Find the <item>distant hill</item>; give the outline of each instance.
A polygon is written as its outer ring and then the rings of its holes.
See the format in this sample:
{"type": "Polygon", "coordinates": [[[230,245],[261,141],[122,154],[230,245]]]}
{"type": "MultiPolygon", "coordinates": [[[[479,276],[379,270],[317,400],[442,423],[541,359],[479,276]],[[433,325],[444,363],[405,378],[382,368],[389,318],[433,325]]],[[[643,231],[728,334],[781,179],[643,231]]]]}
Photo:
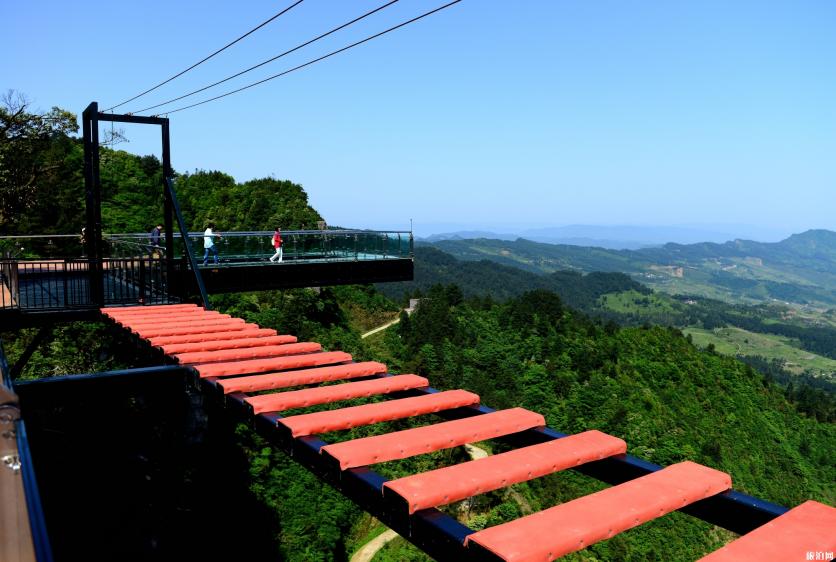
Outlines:
{"type": "Polygon", "coordinates": [[[682,244],[690,244],[704,242],[722,243],[726,241],[741,238],[764,240],[777,240],[783,237],[784,233],[771,228],[754,227],[745,225],[646,226],[628,225],[590,225],[576,224],[566,226],[514,229],[503,227],[501,234],[494,230],[480,229],[453,229],[443,232],[438,232],[419,239],[430,242],[482,238],[500,240],[515,240],[519,238],[543,243],[582,246],[591,246],[616,250],[658,247],[670,242],[682,244]]]}
{"type": "Polygon", "coordinates": [[[420,290],[425,296],[434,285],[457,285],[466,297],[490,297],[501,302],[516,298],[529,291],[546,290],[556,293],[565,303],[594,317],[634,326],[652,324],[684,328],[701,346],[711,344],[716,348],[756,366],[759,370],[784,383],[793,381],[836,393],[836,309],[826,313],[814,310],[803,311],[777,303],[751,305],[731,304],[717,300],[692,296],[676,296],[653,291],[626,274],[610,272],[581,273],[577,271],[535,272],[497,263],[491,260],[463,261],[432,246],[418,246],[415,257],[415,278],[412,282],[380,284],[377,289],[397,301],[420,290]]]}
{"type": "Polygon", "coordinates": [[[489,260],[471,261],[461,261],[444,252],[430,246],[417,246],[415,253],[415,269],[414,280],[410,282],[379,284],[378,289],[392,298],[399,299],[408,293],[413,293],[417,290],[425,292],[435,284],[458,285],[466,296],[489,296],[498,300],[506,300],[536,289],[549,290],[559,295],[563,301],[573,307],[585,310],[591,309],[603,294],[633,291],[644,294],[650,293],[649,289],[624,274],[608,272],[594,272],[587,274],[571,271],[561,271],[545,274],[528,271],[515,267],[497,264],[489,260]]]}
{"type": "Polygon", "coordinates": [[[434,246],[460,259],[473,261],[486,259],[532,272],[549,273],[562,270],[617,272],[625,273],[651,287],[671,293],[698,295],[734,302],[758,302],[781,301],[830,307],[836,304],[836,233],[826,230],[811,230],[774,243],[737,240],[724,243],[670,244],[659,247],[630,250],[612,250],[599,247],[541,243],[523,239],[508,241],[487,239],[447,240],[436,242],[434,246]]]}

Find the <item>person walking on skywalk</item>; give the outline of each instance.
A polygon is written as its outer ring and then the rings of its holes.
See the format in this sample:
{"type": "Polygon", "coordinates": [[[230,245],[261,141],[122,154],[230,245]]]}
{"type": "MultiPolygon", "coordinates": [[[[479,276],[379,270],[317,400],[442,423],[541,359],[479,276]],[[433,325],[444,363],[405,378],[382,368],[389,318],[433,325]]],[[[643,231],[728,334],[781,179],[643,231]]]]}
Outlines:
{"type": "Polygon", "coordinates": [[[163,227],[162,225],[158,224],[151,230],[149,237],[149,254],[151,258],[157,259],[161,257],[163,248],[160,245],[163,227]]]}
{"type": "Polygon", "coordinates": [[[203,266],[207,265],[210,252],[214,255],[214,264],[219,264],[218,252],[215,243],[215,238],[221,238],[221,235],[214,233],[215,226],[213,222],[209,222],[204,234],[204,253],[203,266]]]}
{"type": "Polygon", "coordinates": [[[277,226],[273,235],[272,240],[272,244],[275,250],[275,253],[270,259],[271,262],[275,262],[277,258],[280,264],[283,258],[282,246],[281,229],[277,226]]]}

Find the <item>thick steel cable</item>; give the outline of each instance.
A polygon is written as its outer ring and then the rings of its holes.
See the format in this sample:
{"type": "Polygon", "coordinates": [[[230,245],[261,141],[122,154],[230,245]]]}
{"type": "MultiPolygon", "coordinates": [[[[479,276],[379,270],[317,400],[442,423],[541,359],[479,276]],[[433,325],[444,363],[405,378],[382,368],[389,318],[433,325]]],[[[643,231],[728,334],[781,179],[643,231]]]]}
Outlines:
{"type": "Polygon", "coordinates": [[[341,30],[398,2],[400,0],[390,0],[390,1],[352,20],[330,30],[316,37],[282,53],[223,79],[188,93],[148,107],[138,110],[133,113],[142,113],[191,96],[231,80],[292,53],[300,49],[341,30]]]}
{"type": "Polygon", "coordinates": [[[286,13],[304,1],[305,0],[298,0],[282,10],[260,24],[221,48],[180,72],[152,87],[129,99],[104,110],[106,113],[137,99],[153,91],[179,77],[200,65],[253,33],[286,13]]]}
{"type": "Polygon", "coordinates": [[[453,1],[392,27],[342,48],[282,72],[242,87],[208,99],[192,104],[168,111],[161,112],[159,115],[167,115],[202,105],[243,91],[311,65],[360,45],[405,26],[415,22],[428,16],[461,2],[461,0],[453,0],[453,1]]]}

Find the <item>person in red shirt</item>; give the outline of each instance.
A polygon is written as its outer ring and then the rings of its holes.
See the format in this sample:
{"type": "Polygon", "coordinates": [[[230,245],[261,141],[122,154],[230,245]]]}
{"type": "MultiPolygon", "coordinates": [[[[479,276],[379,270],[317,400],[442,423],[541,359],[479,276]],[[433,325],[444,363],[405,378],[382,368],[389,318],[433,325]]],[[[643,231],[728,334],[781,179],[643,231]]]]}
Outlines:
{"type": "Polygon", "coordinates": [[[282,241],[280,228],[276,227],[275,231],[272,238],[272,244],[275,250],[275,253],[270,259],[271,262],[275,262],[278,258],[278,262],[282,263],[282,241]]]}

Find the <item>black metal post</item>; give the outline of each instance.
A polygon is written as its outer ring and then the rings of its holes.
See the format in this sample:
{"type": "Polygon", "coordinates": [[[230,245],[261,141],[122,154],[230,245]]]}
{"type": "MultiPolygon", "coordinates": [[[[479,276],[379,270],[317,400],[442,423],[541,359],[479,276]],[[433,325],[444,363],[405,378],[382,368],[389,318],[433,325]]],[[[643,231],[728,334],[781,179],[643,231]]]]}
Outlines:
{"type": "Polygon", "coordinates": [[[101,226],[101,190],[99,170],[98,107],[97,102],[93,102],[83,111],[84,159],[84,166],[86,213],[85,242],[87,254],[89,282],[89,296],[92,303],[98,306],[104,306],[104,289],[102,275],[101,226]]]}
{"type": "Polygon", "coordinates": [[[171,190],[168,187],[167,179],[173,177],[173,171],[171,166],[170,149],[169,120],[166,117],[161,123],[162,137],[162,157],[163,177],[162,177],[164,196],[164,217],[165,239],[166,280],[167,286],[175,280],[174,266],[174,243],[173,220],[173,210],[171,190]]]}
{"type": "Polygon", "coordinates": [[[24,368],[28,361],[40,345],[53,335],[53,326],[49,325],[40,328],[40,329],[26,347],[23,352],[9,372],[12,380],[19,378],[24,368]]]}
{"type": "Polygon", "coordinates": [[[103,307],[105,302],[103,258],[104,257],[102,231],[101,198],[100,160],[99,147],[98,112],[94,111],[92,115],[91,126],[91,145],[94,149],[92,153],[93,200],[94,204],[93,211],[94,222],[92,235],[95,254],[96,285],[93,297],[94,301],[99,307],[103,307]]]}

